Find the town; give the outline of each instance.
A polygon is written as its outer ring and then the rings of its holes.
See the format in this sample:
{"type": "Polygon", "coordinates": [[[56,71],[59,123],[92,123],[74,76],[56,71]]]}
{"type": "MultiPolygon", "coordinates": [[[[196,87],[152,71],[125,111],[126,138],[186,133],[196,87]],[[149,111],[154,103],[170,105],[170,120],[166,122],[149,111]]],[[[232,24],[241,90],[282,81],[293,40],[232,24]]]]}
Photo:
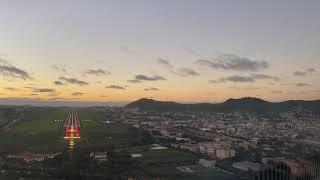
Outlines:
{"type": "Polygon", "coordinates": [[[291,111],[278,114],[257,114],[244,112],[216,113],[173,113],[145,112],[134,109],[116,110],[110,117],[110,121],[119,121],[126,124],[149,131],[152,137],[156,138],[158,142],[166,146],[203,154],[207,155],[211,159],[216,161],[216,164],[224,169],[232,171],[236,169],[243,171],[259,171],[266,167],[270,161],[274,161],[283,163],[290,167],[291,173],[295,176],[299,176],[306,172],[308,167],[314,171],[319,171],[319,169],[313,169],[306,165],[306,158],[318,153],[320,149],[320,144],[318,140],[320,136],[318,129],[320,128],[320,116],[302,108],[298,108],[291,111]]]}

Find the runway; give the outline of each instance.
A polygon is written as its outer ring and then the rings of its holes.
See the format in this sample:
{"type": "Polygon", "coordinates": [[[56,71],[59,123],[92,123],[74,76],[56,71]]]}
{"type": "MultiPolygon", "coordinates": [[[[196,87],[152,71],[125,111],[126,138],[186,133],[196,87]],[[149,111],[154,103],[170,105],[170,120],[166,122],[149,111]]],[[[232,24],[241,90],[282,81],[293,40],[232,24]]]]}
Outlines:
{"type": "Polygon", "coordinates": [[[75,143],[75,139],[79,139],[80,137],[80,123],[77,110],[75,109],[73,109],[69,111],[67,115],[64,127],[65,133],[65,137],[63,138],[69,141],[69,146],[72,150],[73,148],[75,143]]]}

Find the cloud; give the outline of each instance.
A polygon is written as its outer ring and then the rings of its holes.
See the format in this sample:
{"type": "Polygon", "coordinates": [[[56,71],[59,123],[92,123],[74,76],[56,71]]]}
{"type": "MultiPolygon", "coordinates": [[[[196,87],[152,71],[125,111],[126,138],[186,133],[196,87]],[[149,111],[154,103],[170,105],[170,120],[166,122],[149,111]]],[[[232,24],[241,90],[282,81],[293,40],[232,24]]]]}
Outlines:
{"type": "Polygon", "coordinates": [[[150,87],[152,88],[146,88],[143,90],[148,91],[159,91],[161,89],[150,87]]]}
{"type": "Polygon", "coordinates": [[[246,57],[242,57],[232,54],[224,54],[214,59],[216,60],[211,61],[204,59],[199,59],[196,63],[200,65],[207,66],[214,69],[223,69],[227,70],[244,71],[257,71],[261,70],[266,69],[269,67],[269,63],[265,61],[258,61],[250,59],[246,57]]]}
{"type": "Polygon", "coordinates": [[[310,74],[316,72],[316,69],[313,68],[309,68],[303,71],[299,70],[298,70],[293,73],[293,75],[298,76],[306,76],[309,72],[310,74]]]}
{"type": "Polygon", "coordinates": [[[4,89],[10,91],[18,91],[19,89],[12,87],[6,87],[2,89],[4,89]]]}
{"type": "Polygon", "coordinates": [[[309,68],[305,70],[310,73],[316,72],[316,69],[312,68],[309,68]]]}
{"type": "Polygon", "coordinates": [[[132,83],[141,83],[142,81],[134,79],[132,80],[127,80],[127,82],[132,83]]]}
{"type": "Polygon", "coordinates": [[[9,63],[5,58],[1,57],[0,58],[0,75],[1,75],[5,77],[9,77],[19,79],[25,80],[29,80],[33,79],[28,72],[25,71],[9,63]]]}
{"type": "Polygon", "coordinates": [[[247,76],[235,75],[221,78],[217,80],[212,80],[208,82],[212,83],[216,83],[233,82],[246,83],[251,82],[255,82],[257,80],[270,80],[279,81],[280,79],[279,77],[275,76],[268,75],[264,74],[260,74],[252,73],[251,74],[247,76]]]}
{"type": "Polygon", "coordinates": [[[157,61],[158,63],[168,68],[173,68],[173,66],[170,62],[169,60],[161,58],[158,58],[157,61]]]}
{"type": "Polygon", "coordinates": [[[68,78],[61,76],[63,77],[59,77],[59,80],[61,80],[65,82],[66,83],[75,85],[84,86],[89,85],[89,83],[81,80],[79,80],[75,78],[68,78]]]}
{"type": "Polygon", "coordinates": [[[60,81],[54,81],[54,84],[57,85],[65,85],[60,81]]]}
{"type": "Polygon", "coordinates": [[[47,88],[33,88],[33,92],[43,93],[52,92],[56,92],[56,90],[55,89],[47,88]]]}
{"type": "Polygon", "coordinates": [[[79,92],[75,92],[70,95],[75,96],[81,96],[85,94],[86,93],[79,92]]]}
{"type": "Polygon", "coordinates": [[[112,74],[110,72],[105,70],[99,69],[92,69],[88,70],[83,74],[88,75],[102,76],[112,74]]]}
{"type": "Polygon", "coordinates": [[[259,74],[253,73],[249,75],[251,75],[251,78],[252,76],[255,80],[262,79],[271,79],[275,81],[279,81],[281,79],[279,77],[275,76],[268,75],[264,74],[259,74]]]}
{"type": "Polygon", "coordinates": [[[307,73],[308,72],[302,71],[295,71],[293,74],[296,76],[305,76],[307,73]]]}
{"type": "Polygon", "coordinates": [[[55,65],[52,65],[52,68],[57,71],[64,72],[62,73],[67,73],[69,72],[65,69],[67,69],[66,66],[59,64],[55,65]]]}
{"type": "Polygon", "coordinates": [[[32,93],[28,95],[31,96],[35,96],[40,95],[36,93],[32,93]]]}
{"type": "Polygon", "coordinates": [[[235,76],[230,76],[223,78],[220,79],[219,82],[228,82],[226,81],[234,82],[238,82],[242,83],[247,82],[253,82],[256,80],[253,77],[249,76],[245,76],[233,75],[235,76]]]}
{"type": "Polygon", "coordinates": [[[301,87],[312,86],[311,84],[303,83],[297,83],[296,85],[297,87],[301,87]]]}
{"type": "MultiPolygon", "coordinates": [[[[195,76],[200,75],[199,73],[192,69],[188,68],[179,68],[176,70],[172,70],[171,72],[177,75],[182,76],[195,76]]],[[[169,69],[172,69],[174,67],[170,62],[169,60],[162,58],[158,58],[157,61],[159,64],[164,66],[169,69]]]]}
{"type": "Polygon", "coordinates": [[[233,86],[229,86],[231,87],[227,87],[231,89],[242,90],[258,90],[266,88],[264,87],[255,87],[251,86],[243,87],[233,86]]]}
{"type": "Polygon", "coordinates": [[[136,75],[135,78],[135,80],[144,81],[154,81],[167,80],[163,77],[158,75],[151,76],[147,76],[139,74],[140,75],[136,75]]]}
{"type": "Polygon", "coordinates": [[[111,85],[109,86],[104,87],[110,89],[124,90],[127,89],[121,86],[115,85],[111,85]]]}
{"type": "Polygon", "coordinates": [[[185,77],[183,76],[196,76],[200,75],[199,73],[192,69],[188,68],[181,68],[177,69],[177,71],[172,71],[173,73],[177,75],[185,77]]]}

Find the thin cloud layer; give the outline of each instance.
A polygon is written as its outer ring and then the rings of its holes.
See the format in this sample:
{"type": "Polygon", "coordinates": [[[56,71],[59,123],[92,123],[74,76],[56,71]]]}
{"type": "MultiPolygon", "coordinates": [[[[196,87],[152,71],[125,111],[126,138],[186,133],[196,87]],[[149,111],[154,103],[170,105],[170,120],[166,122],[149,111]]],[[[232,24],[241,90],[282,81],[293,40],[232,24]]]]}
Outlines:
{"type": "Polygon", "coordinates": [[[142,81],[134,79],[132,80],[127,80],[127,82],[132,83],[141,83],[142,81]]]}
{"type": "Polygon", "coordinates": [[[85,94],[86,93],[79,92],[75,92],[70,95],[75,96],[81,96],[85,94]]]}
{"type": "MultiPolygon", "coordinates": [[[[171,70],[171,73],[175,74],[179,76],[197,76],[201,74],[199,73],[194,70],[190,68],[179,68],[175,70],[171,70]]],[[[174,67],[170,62],[169,60],[161,58],[158,58],[157,61],[159,64],[167,68],[168,69],[173,69],[174,67]]]]}
{"type": "Polygon", "coordinates": [[[173,68],[173,66],[170,62],[169,60],[162,58],[158,58],[157,60],[157,64],[158,63],[161,65],[165,66],[167,68],[173,68]]]}
{"type": "Polygon", "coordinates": [[[64,65],[58,64],[56,65],[52,65],[52,68],[57,71],[63,72],[64,73],[68,73],[67,69],[64,65]]]}
{"type": "Polygon", "coordinates": [[[27,95],[31,96],[35,96],[40,95],[36,93],[32,93],[27,95]]]}
{"type": "Polygon", "coordinates": [[[56,91],[55,89],[47,88],[33,88],[33,92],[40,93],[57,92],[56,91]]]}
{"type": "Polygon", "coordinates": [[[249,58],[245,57],[241,57],[233,54],[224,54],[211,61],[204,59],[199,59],[196,63],[200,65],[209,67],[213,69],[236,70],[234,71],[257,71],[261,70],[266,69],[269,67],[269,63],[265,61],[261,61],[253,60],[249,58]]]}
{"type": "Polygon", "coordinates": [[[102,76],[112,74],[110,72],[102,69],[90,69],[88,70],[83,74],[88,75],[102,76]]]}
{"type": "Polygon", "coordinates": [[[254,82],[255,80],[253,77],[249,76],[243,76],[233,75],[235,76],[230,76],[223,78],[220,79],[219,82],[228,82],[226,81],[235,82],[241,82],[239,83],[244,82],[254,82]]]}
{"type": "Polygon", "coordinates": [[[305,76],[307,73],[308,72],[302,71],[295,71],[293,74],[296,76],[305,76]]]}
{"type": "Polygon", "coordinates": [[[33,79],[29,73],[11,64],[5,59],[2,57],[0,57],[0,75],[5,76],[3,77],[8,77],[18,79],[25,80],[29,80],[33,79]]]}
{"type": "Polygon", "coordinates": [[[298,87],[302,87],[313,86],[311,84],[305,83],[297,83],[296,86],[298,87]]]}
{"type": "Polygon", "coordinates": [[[150,88],[146,88],[143,90],[148,91],[159,91],[160,89],[152,87],[150,88]]]}
{"type": "Polygon", "coordinates": [[[281,79],[279,77],[275,76],[268,75],[264,74],[260,74],[252,73],[251,76],[252,77],[256,80],[261,79],[270,79],[275,81],[279,81],[281,79]]]}
{"type": "Polygon", "coordinates": [[[156,81],[167,80],[163,77],[158,75],[150,76],[142,75],[140,74],[135,76],[135,80],[142,81],[156,81]]]}
{"type": "Polygon", "coordinates": [[[186,76],[197,76],[201,74],[192,69],[188,68],[180,68],[175,71],[173,71],[171,72],[177,75],[185,77],[186,76]]]}
{"type": "Polygon", "coordinates": [[[4,89],[10,91],[18,91],[19,89],[12,87],[6,87],[2,89],[4,89]]]}
{"type": "Polygon", "coordinates": [[[280,79],[279,77],[263,74],[259,74],[253,73],[248,76],[245,76],[235,75],[221,78],[217,80],[211,80],[210,83],[222,83],[229,82],[246,83],[251,83],[256,81],[257,80],[270,80],[279,81],[280,79]]]}
{"type": "Polygon", "coordinates": [[[61,81],[54,81],[54,84],[59,86],[64,85],[61,81]]]}
{"type": "Polygon", "coordinates": [[[109,85],[111,86],[107,86],[104,88],[110,89],[123,90],[127,89],[126,88],[121,86],[115,85],[109,85]]]}
{"type": "Polygon", "coordinates": [[[316,72],[316,69],[312,68],[307,68],[309,69],[302,70],[298,70],[293,73],[293,75],[298,76],[307,76],[305,75],[310,74],[316,72]]]}
{"type": "Polygon", "coordinates": [[[309,68],[305,70],[310,73],[316,72],[316,69],[312,68],[309,68]]]}
{"type": "Polygon", "coordinates": [[[75,78],[69,78],[65,77],[61,76],[63,77],[59,77],[59,80],[64,81],[66,83],[74,85],[84,86],[89,85],[89,83],[81,80],[79,80],[75,78]]]}

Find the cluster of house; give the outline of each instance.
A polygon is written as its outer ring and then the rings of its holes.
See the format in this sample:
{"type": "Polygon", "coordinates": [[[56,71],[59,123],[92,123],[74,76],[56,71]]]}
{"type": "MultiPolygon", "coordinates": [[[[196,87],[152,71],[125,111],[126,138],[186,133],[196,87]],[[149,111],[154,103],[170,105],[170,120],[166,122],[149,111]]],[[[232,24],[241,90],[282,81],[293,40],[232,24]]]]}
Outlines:
{"type": "Polygon", "coordinates": [[[221,160],[234,157],[236,154],[236,150],[231,147],[231,144],[227,144],[214,142],[201,142],[199,143],[194,144],[190,143],[176,144],[173,145],[174,147],[190,151],[197,153],[201,153],[206,154],[214,158],[221,160]]]}
{"type": "Polygon", "coordinates": [[[22,160],[26,162],[40,162],[45,160],[46,159],[51,159],[61,154],[61,152],[54,153],[50,154],[46,154],[30,152],[21,152],[23,153],[15,154],[9,154],[7,157],[11,159],[15,159],[22,160]]]}

